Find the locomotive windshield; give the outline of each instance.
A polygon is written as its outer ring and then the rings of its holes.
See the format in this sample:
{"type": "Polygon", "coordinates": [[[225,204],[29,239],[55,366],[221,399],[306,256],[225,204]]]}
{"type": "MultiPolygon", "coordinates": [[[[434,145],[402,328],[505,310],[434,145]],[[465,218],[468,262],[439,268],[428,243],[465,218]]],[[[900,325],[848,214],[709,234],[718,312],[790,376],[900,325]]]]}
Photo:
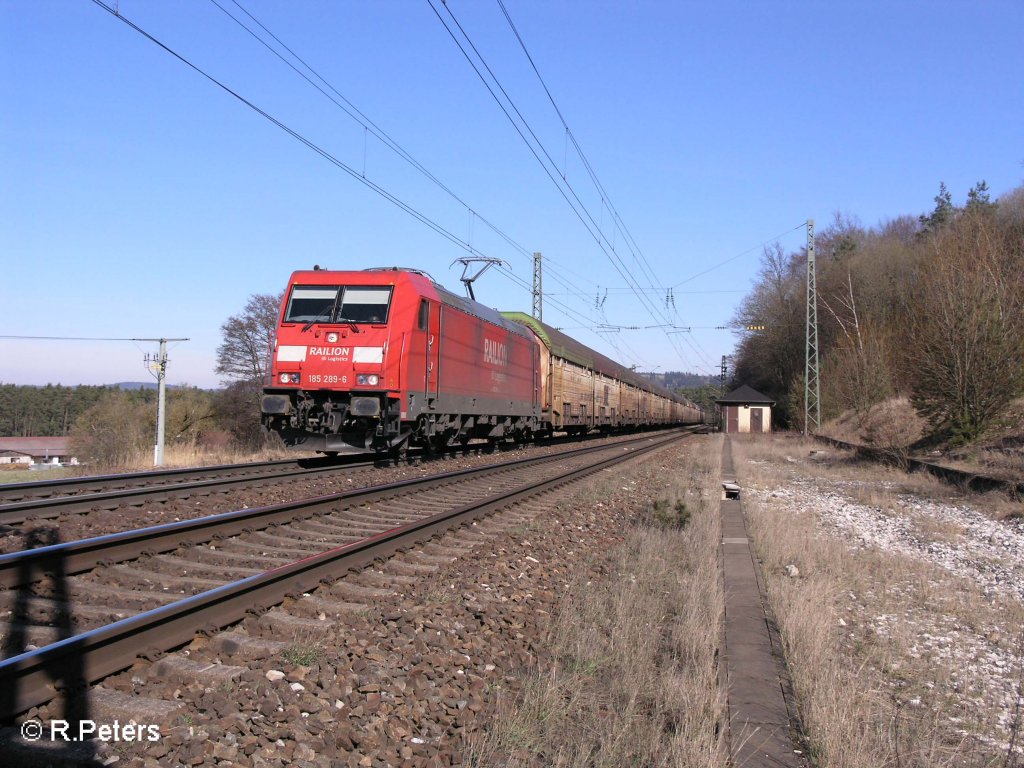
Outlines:
{"type": "Polygon", "coordinates": [[[338,286],[305,286],[295,285],[292,291],[284,318],[285,322],[329,321],[336,303],[339,290],[338,286]]]}
{"type": "Polygon", "coordinates": [[[391,294],[391,287],[361,286],[313,286],[295,285],[292,289],[283,322],[328,323],[387,323],[391,294]]]}
{"type": "Polygon", "coordinates": [[[391,293],[390,287],[379,287],[353,286],[344,288],[342,299],[337,315],[337,322],[376,323],[385,323],[387,319],[391,293]]]}

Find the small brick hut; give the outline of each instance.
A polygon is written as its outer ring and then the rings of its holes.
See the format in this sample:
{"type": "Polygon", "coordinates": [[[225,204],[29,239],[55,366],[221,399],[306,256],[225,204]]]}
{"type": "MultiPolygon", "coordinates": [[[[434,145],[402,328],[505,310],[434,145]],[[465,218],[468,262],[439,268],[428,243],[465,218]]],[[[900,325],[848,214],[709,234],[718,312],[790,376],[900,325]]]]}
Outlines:
{"type": "Polygon", "coordinates": [[[768,433],[772,431],[771,426],[772,419],[771,410],[775,402],[747,385],[743,385],[714,402],[721,407],[722,431],[728,434],[743,433],[768,433]]]}

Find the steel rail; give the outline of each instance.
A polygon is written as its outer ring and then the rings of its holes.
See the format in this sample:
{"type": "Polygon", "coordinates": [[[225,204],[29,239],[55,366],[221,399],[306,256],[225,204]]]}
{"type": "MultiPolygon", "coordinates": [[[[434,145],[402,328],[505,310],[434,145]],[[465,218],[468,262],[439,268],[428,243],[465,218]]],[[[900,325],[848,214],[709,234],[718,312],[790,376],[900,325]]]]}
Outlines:
{"type": "Polygon", "coordinates": [[[356,464],[343,464],[312,468],[294,468],[294,461],[290,470],[267,473],[234,476],[159,485],[143,486],[111,491],[102,491],[86,494],[41,498],[0,505],[0,524],[10,525],[30,520],[56,518],[63,514],[82,513],[98,509],[115,509],[122,506],[138,506],[146,502],[163,502],[175,498],[186,498],[196,495],[206,495],[238,486],[257,487],[290,479],[298,479],[333,473],[363,466],[373,466],[373,461],[356,464]]]}
{"type": "MultiPolygon", "coordinates": [[[[301,594],[349,570],[365,567],[381,557],[385,557],[514,504],[654,450],[686,435],[674,434],[666,439],[644,438],[651,444],[637,447],[587,466],[572,470],[557,477],[508,491],[338,547],[116,622],[19,655],[0,662],[0,687],[8,692],[2,699],[9,709],[0,711],[0,719],[8,720],[29,709],[49,701],[58,694],[54,679],[70,690],[131,666],[139,656],[154,656],[189,642],[200,629],[218,630],[239,621],[254,610],[266,610],[291,595],[301,594]]],[[[606,446],[571,453],[610,449],[606,446]]]]}
{"type": "Polygon", "coordinates": [[[821,435],[814,435],[816,440],[840,448],[854,451],[859,457],[882,463],[897,464],[909,471],[914,470],[925,471],[945,482],[964,490],[981,493],[993,491],[1001,491],[1016,499],[1024,499],[1024,483],[997,479],[965,470],[956,469],[913,458],[898,456],[890,451],[847,442],[821,435]]]}
{"type": "MultiPolygon", "coordinates": [[[[239,510],[8,553],[0,555],[0,586],[9,588],[42,578],[43,574],[58,567],[66,574],[80,573],[105,562],[119,562],[136,558],[145,554],[157,554],[174,550],[183,545],[200,543],[317,515],[342,503],[349,505],[364,504],[415,489],[422,490],[454,483],[470,477],[506,472],[524,465],[549,463],[606,449],[608,445],[585,447],[562,453],[528,457],[498,464],[459,470],[377,486],[349,490],[302,500],[239,510]]],[[[651,437],[644,437],[613,444],[624,447],[651,437]]]]}
{"type": "Polygon", "coordinates": [[[273,471],[281,467],[296,465],[301,460],[284,459],[274,461],[237,464],[224,464],[195,468],[181,468],[65,478],[0,485],[0,499],[5,503],[41,498],[69,495],[79,491],[91,491],[113,489],[120,490],[135,487],[144,487],[154,483],[175,482],[208,479],[234,471],[245,472],[252,475],[266,471],[273,471]]]}

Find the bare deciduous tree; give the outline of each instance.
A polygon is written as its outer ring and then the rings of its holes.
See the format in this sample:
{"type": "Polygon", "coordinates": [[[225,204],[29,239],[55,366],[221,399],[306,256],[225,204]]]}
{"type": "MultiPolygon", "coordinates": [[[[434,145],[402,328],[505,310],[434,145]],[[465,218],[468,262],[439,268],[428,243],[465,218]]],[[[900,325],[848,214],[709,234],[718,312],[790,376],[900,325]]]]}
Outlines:
{"type": "Polygon", "coordinates": [[[788,420],[796,410],[787,399],[787,391],[796,375],[802,374],[804,357],[804,296],[803,269],[799,255],[787,255],[779,243],[764,248],[759,279],[753,291],[742,303],[733,320],[734,324],[744,329],[748,326],[763,326],[764,330],[751,333],[744,330],[736,357],[735,378],[778,401],[777,413],[782,420],[788,420]]]}
{"type": "Polygon", "coordinates": [[[249,298],[242,313],[229,317],[222,326],[223,341],[218,348],[216,372],[231,380],[262,383],[266,375],[270,349],[274,341],[281,299],[281,295],[255,294],[249,298]]]}
{"type": "Polygon", "coordinates": [[[863,417],[874,404],[894,395],[894,384],[890,375],[891,365],[888,354],[889,346],[884,328],[861,317],[854,291],[852,274],[847,272],[846,294],[821,299],[822,304],[839,329],[838,339],[826,357],[826,379],[836,410],[853,410],[863,417]]]}
{"type": "Polygon", "coordinates": [[[922,262],[909,328],[907,356],[912,382],[912,404],[935,428],[948,428],[956,440],[969,441],[981,433],[1012,399],[1024,391],[1024,297],[1021,274],[1024,264],[1021,242],[1008,231],[995,225],[994,217],[983,211],[968,211],[933,237],[927,260],[922,262]]]}
{"type": "Polygon", "coordinates": [[[151,405],[140,398],[122,390],[110,390],[99,401],[78,417],[70,433],[72,448],[82,460],[100,467],[109,468],[122,468],[147,451],[152,444],[154,429],[153,411],[151,405]]]}
{"type": "Polygon", "coordinates": [[[259,447],[268,436],[261,426],[259,403],[262,387],[268,374],[270,356],[275,338],[282,295],[254,294],[249,298],[242,313],[228,318],[222,326],[223,340],[217,351],[217,373],[226,377],[228,385],[219,395],[216,406],[217,420],[242,446],[259,447]]]}
{"type": "MultiPolygon", "coordinates": [[[[923,416],[935,437],[969,441],[1006,414],[1010,401],[1024,394],[1024,186],[992,201],[984,181],[970,189],[964,206],[954,205],[951,193],[942,185],[931,215],[890,220],[873,229],[864,229],[851,217],[839,215],[818,234],[819,352],[823,361],[822,404],[826,417],[852,411],[863,439],[892,445],[922,431],[923,416]],[[892,402],[907,396],[919,415],[912,414],[904,401],[892,402]]],[[[744,333],[736,351],[735,378],[775,398],[784,417],[797,426],[802,408],[804,343],[804,257],[800,252],[786,254],[778,245],[766,250],[757,282],[734,317],[735,325],[764,325],[764,332],[744,333]]]]}

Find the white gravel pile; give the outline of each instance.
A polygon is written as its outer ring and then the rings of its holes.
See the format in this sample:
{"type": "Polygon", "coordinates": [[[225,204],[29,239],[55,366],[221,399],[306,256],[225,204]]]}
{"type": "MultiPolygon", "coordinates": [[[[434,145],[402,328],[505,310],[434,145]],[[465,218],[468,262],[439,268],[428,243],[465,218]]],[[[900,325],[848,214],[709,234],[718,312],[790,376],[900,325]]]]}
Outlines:
{"type": "Polygon", "coordinates": [[[756,492],[776,503],[784,500],[805,509],[813,509],[820,514],[823,525],[831,527],[845,540],[857,546],[908,556],[941,568],[956,576],[974,581],[987,597],[1011,597],[1024,603],[1024,529],[1018,523],[994,521],[969,506],[945,504],[907,495],[894,496],[893,500],[899,511],[895,513],[851,500],[840,492],[821,489],[819,480],[795,479],[791,488],[756,492]],[[959,531],[951,539],[935,529],[959,531]]]}

